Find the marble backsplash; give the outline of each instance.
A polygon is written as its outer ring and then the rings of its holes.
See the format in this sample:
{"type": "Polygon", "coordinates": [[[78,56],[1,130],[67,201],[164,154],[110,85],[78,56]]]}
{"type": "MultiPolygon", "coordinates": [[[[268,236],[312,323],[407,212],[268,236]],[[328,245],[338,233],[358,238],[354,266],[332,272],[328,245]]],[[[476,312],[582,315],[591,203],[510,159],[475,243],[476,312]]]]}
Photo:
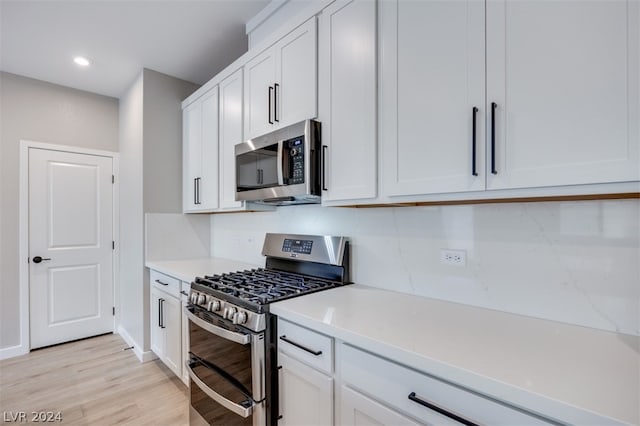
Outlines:
{"type": "Polygon", "coordinates": [[[265,232],[344,235],[350,238],[352,245],[352,278],[354,282],[401,292],[633,335],[640,335],[640,200],[603,200],[598,201],[521,203],[357,209],[351,208],[325,208],[316,205],[281,207],[275,212],[211,215],[211,255],[261,264],[265,261],[260,254],[265,232]],[[466,251],[466,266],[445,265],[440,262],[441,249],[457,249],[466,251]]]}

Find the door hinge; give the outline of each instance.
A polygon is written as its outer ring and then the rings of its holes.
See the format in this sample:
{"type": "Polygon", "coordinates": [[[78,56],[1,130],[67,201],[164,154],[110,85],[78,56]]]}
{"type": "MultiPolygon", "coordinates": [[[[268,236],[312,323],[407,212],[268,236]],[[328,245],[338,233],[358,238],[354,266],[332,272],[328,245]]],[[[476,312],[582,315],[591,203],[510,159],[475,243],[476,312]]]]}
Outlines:
{"type": "Polygon", "coordinates": [[[115,250],[115,241],[112,241],[112,250],[115,250]]]}
{"type": "Polygon", "coordinates": [[[115,307],[112,307],[112,316],[115,316],[115,307]]]}
{"type": "Polygon", "coordinates": [[[116,183],[115,182],[115,175],[112,175],[112,184],[116,183]]]}

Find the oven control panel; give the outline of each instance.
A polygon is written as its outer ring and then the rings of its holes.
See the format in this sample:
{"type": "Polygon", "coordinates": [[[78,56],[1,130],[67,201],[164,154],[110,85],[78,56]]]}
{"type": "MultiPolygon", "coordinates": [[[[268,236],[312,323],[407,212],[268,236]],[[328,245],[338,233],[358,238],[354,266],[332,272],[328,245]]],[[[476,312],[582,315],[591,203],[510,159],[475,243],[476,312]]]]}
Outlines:
{"type": "Polygon", "coordinates": [[[283,244],[282,251],[288,253],[292,253],[311,254],[312,249],[313,245],[313,240],[291,239],[285,239],[283,244]]]}

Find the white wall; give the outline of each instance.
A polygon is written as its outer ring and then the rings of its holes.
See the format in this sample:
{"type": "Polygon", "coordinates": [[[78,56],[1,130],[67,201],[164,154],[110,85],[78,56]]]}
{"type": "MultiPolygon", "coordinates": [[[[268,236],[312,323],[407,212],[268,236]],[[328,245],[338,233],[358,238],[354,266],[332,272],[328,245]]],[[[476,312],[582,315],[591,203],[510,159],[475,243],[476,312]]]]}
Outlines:
{"type": "Polygon", "coordinates": [[[265,232],[344,235],[352,240],[352,277],[355,282],[401,292],[634,335],[640,335],[640,200],[610,200],[605,201],[554,202],[364,209],[326,208],[318,206],[281,207],[275,212],[211,215],[212,255],[261,264],[265,263],[260,254],[265,232]],[[467,255],[467,267],[443,265],[439,261],[441,248],[464,249],[467,255]]]}
{"type": "Polygon", "coordinates": [[[141,351],[144,339],[143,302],[143,240],[142,225],[143,215],[143,74],[142,72],[120,100],[120,173],[118,177],[120,185],[120,238],[118,242],[119,249],[120,275],[119,324],[138,345],[141,351]]]}
{"type": "Polygon", "coordinates": [[[182,211],[181,185],[182,177],[181,159],[182,133],[182,120],[181,101],[197,89],[197,85],[150,70],[144,69],[120,101],[120,171],[120,307],[119,315],[121,328],[139,356],[149,351],[150,344],[149,327],[149,274],[144,265],[144,213],[177,213],[182,211]]]}
{"type": "Polygon", "coordinates": [[[0,349],[20,344],[19,302],[18,215],[19,185],[19,145],[21,139],[57,144],[112,151],[118,151],[118,103],[117,99],[68,88],[0,71],[0,246],[0,349]]]}

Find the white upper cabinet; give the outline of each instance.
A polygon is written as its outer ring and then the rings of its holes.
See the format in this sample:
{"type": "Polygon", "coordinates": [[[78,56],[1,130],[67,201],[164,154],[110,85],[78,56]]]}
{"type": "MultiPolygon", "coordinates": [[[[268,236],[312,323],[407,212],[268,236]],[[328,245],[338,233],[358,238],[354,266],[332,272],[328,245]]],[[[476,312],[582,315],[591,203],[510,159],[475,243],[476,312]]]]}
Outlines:
{"type": "MultiPolygon", "coordinates": [[[[379,112],[381,193],[389,199],[434,200],[433,194],[470,192],[459,197],[474,199],[473,191],[537,188],[536,195],[572,194],[571,185],[640,181],[639,78],[640,35],[638,29],[640,3],[634,0],[550,1],[495,0],[435,1],[380,1],[380,85],[379,112]]],[[[527,196],[527,191],[511,192],[507,196],[527,196]]]]}
{"type": "Polygon", "coordinates": [[[244,79],[245,83],[245,137],[249,139],[269,132],[280,126],[286,126],[305,119],[315,118],[317,114],[317,24],[315,16],[293,31],[269,48],[246,63],[244,79]]]}
{"type": "Polygon", "coordinates": [[[380,55],[381,91],[379,99],[383,190],[386,195],[406,195],[480,190],[484,189],[484,125],[485,85],[484,2],[476,0],[456,1],[396,1],[380,1],[380,30],[381,38],[380,55]]]}
{"type": "Polygon", "coordinates": [[[495,173],[488,172],[487,187],[491,189],[532,187],[640,180],[639,144],[640,134],[638,124],[640,113],[638,106],[640,70],[638,66],[640,48],[638,27],[640,4],[637,0],[563,1],[502,1],[492,0],[487,2],[487,66],[488,152],[491,157],[493,134],[491,130],[491,104],[495,102],[495,163],[490,160],[488,166],[494,165],[495,173]]]}
{"type": "Polygon", "coordinates": [[[322,123],[323,163],[323,185],[322,202],[329,205],[356,204],[358,200],[374,198],[377,194],[377,126],[376,21],[376,2],[371,0],[341,0],[333,3],[322,12],[319,21],[319,119],[322,123]]]}
{"type": "Polygon", "coordinates": [[[218,155],[218,88],[216,86],[183,110],[183,211],[190,212],[212,210],[218,208],[218,177],[217,173],[218,155]]]}
{"type": "Polygon", "coordinates": [[[243,72],[241,68],[228,77],[219,84],[220,96],[220,161],[219,165],[220,187],[220,209],[241,209],[244,203],[235,200],[236,178],[235,155],[235,145],[243,142],[243,72]]]}

